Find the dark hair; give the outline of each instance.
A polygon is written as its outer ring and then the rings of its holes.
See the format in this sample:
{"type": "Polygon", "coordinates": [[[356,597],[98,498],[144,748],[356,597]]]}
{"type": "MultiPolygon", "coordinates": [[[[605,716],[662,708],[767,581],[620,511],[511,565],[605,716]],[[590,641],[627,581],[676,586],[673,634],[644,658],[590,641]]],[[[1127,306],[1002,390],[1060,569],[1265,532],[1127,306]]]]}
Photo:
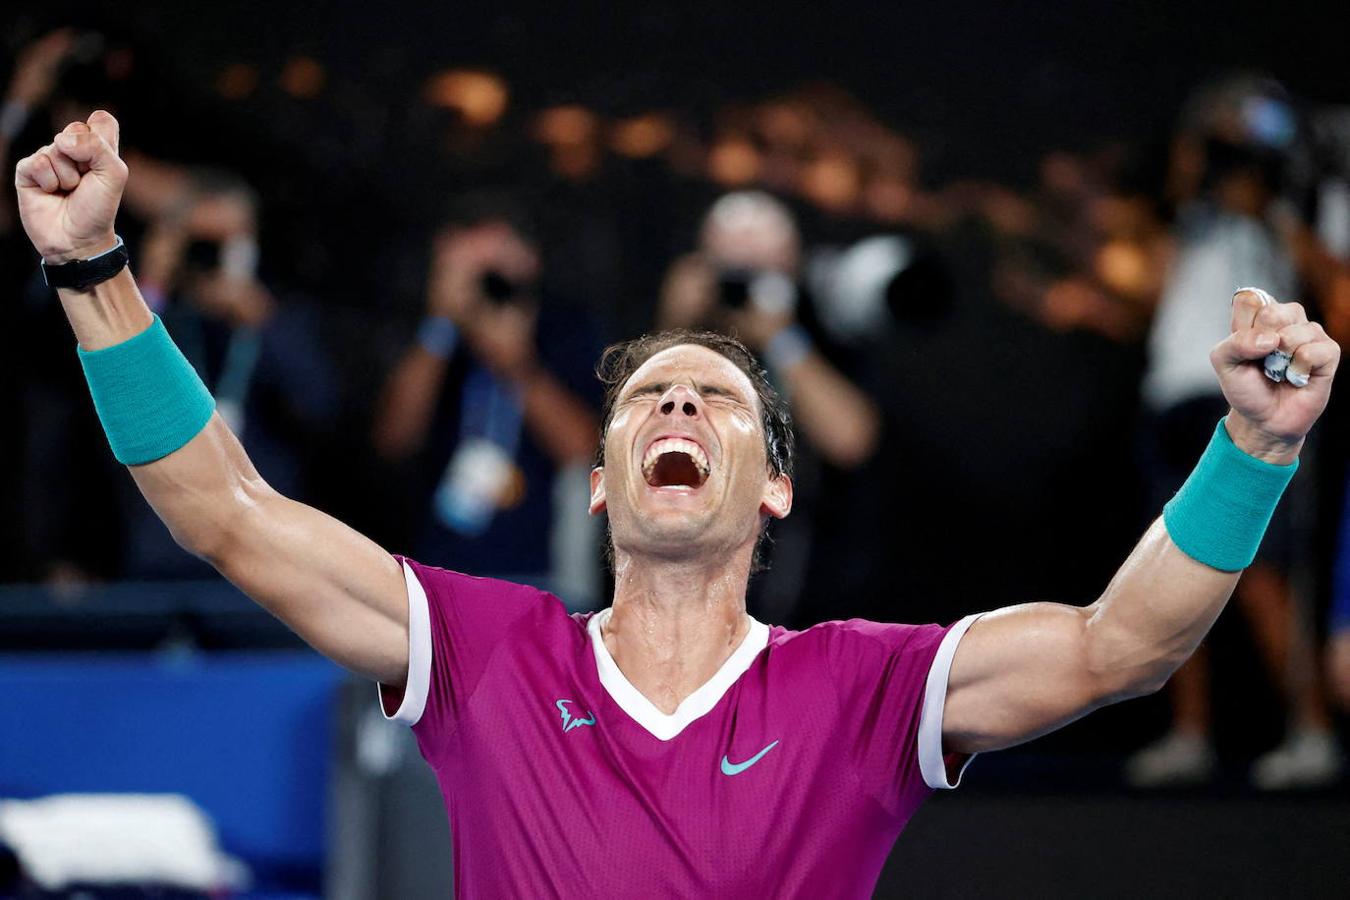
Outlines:
{"type": "MultiPolygon", "coordinates": [[[[643,336],[611,345],[604,350],[596,367],[596,375],[605,386],[602,421],[596,460],[597,465],[604,465],[606,434],[614,413],[614,407],[620,392],[631,376],[648,360],[659,353],[676,346],[693,345],[709,349],[729,360],[749,378],[758,399],[769,474],[792,476],[794,457],[794,435],[787,404],[770,382],[766,371],[749,349],[736,338],[705,330],[676,329],[643,336]]],[[[761,570],[762,546],[769,540],[766,527],[755,549],[752,572],[761,570]]],[[[612,564],[612,540],[607,543],[607,556],[612,564]]]]}

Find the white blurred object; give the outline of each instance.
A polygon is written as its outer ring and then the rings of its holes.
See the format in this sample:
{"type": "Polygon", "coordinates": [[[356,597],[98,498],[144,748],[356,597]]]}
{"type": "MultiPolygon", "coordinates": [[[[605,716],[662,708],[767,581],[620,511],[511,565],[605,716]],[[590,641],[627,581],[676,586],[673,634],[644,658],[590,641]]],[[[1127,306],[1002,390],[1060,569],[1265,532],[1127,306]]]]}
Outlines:
{"type": "Polygon", "coordinates": [[[1327,729],[1305,728],[1295,731],[1280,745],[1254,762],[1251,772],[1252,781],[1263,790],[1322,787],[1337,782],[1344,767],[1344,755],[1333,733],[1327,729]]]}
{"type": "Polygon", "coordinates": [[[890,316],[887,304],[887,290],[896,277],[915,260],[914,244],[904,238],[893,235],[876,235],[859,241],[843,250],[821,253],[814,257],[808,267],[808,280],[816,300],[821,322],[836,340],[850,341],[886,326],[890,316]]]}
{"type": "Polygon", "coordinates": [[[203,891],[245,888],[250,876],[244,863],[219,851],[212,823],[192,801],[180,795],[68,794],[27,801],[0,801],[0,841],[13,849],[25,874],[44,890],[61,890],[73,884],[151,884],[203,891]]]}
{"type": "Polygon", "coordinates": [[[1208,738],[1173,731],[1137,752],[1126,762],[1125,775],[1127,783],[1136,788],[1154,788],[1187,786],[1205,783],[1213,778],[1217,767],[1217,759],[1208,738]]]}

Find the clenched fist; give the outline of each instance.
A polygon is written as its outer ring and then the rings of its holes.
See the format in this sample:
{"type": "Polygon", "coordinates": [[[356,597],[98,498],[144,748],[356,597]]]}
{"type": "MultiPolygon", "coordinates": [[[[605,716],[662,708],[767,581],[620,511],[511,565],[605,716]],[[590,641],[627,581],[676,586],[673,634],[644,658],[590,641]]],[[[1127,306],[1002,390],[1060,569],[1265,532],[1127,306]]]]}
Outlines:
{"type": "Polygon", "coordinates": [[[38,252],[51,264],[92,257],[115,246],[114,221],[129,171],[118,155],[119,125],[113,116],[102,110],[94,112],[86,122],[72,122],[47,145],[17,164],[15,181],[19,210],[24,229],[38,252]]]}
{"type": "Polygon", "coordinates": [[[1301,303],[1278,303],[1263,291],[1242,288],[1232,301],[1231,335],[1212,350],[1210,358],[1218,374],[1222,390],[1232,409],[1226,425],[1234,442],[1247,453],[1278,465],[1292,462],[1310,429],[1327,405],[1332,379],[1339,361],[1340,349],[1317,322],[1310,322],[1301,303]],[[1276,349],[1288,355],[1288,365],[1282,381],[1276,382],[1263,372],[1262,361],[1276,349]]]}

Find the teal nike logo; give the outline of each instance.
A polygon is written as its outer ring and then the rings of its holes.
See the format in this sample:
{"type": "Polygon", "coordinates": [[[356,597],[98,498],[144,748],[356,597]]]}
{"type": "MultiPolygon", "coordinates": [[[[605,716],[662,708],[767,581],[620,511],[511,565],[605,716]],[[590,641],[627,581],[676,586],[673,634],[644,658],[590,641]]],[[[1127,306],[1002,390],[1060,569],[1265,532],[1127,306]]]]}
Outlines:
{"type": "Polygon", "coordinates": [[[595,718],[593,714],[588,711],[590,718],[573,718],[566,705],[573,701],[566,699],[560,699],[556,701],[556,706],[560,712],[561,716],[564,733],[581,726],[586,725],[595,726],[595,718]]]}
{"type": "Polygon", "coordinates": [[[729,757],[725,755],[721,761],[721,770],[725,775],[732,776],[739,774],[755,764],[766,754],[780,742],[775,740],[749,759],[743,762],[734,764],[730,762],[729,757]]]}

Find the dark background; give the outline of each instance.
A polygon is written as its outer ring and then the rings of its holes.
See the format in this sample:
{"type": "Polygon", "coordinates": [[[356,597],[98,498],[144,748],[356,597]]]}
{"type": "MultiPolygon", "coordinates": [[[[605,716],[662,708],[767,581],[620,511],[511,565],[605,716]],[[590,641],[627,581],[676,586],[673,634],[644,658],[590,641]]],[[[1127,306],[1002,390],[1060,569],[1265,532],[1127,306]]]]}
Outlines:
{"type": "MultiPolygon", "coordinates": [[[[672,109],[711,135],[723,108],[822,81],[842,88],[921,146],[925,184],[975,177],[1025,188],[1050,150],[1088,151],[1121,140],[1157,161],[1187,96],[1203,80],[1233,69],[1264,71],[1307,105],[1350,103],[1350,56],[1344,31],[1321,5],[1088,2],[1076,4],[743,4],[706,3],[531,5],[396,2],[283,4],[218,0],[212,3],[72,4],[7,8],[0,16],[6,55],[59,23],[94,28],[135,48],[136,68],[123,90],[123,141],[161,158],[227,166],[244,174],[262,196],[262,259],[268,281],[318,297],[327,312],[323,329],[343,362],[345,415],[337,431],[364,435],[375,390],[420,312],[425,233],[453,192],[484,184],[526,189],[544,211],[544,244],[561,267],[587,272],[586,249],[567,245],[576,223],[618,262],[577,298],[603,319],[610,337],[626,337],[648,326],[660,277],[670,256],[687,245],[710,188],[691,189],[641,162],[611,162],[586,185],[559,185],[545,174],[540,150],[523,137],[532,111],[574,101],[611,117],[672,109]],[[512,100],[499,134],[466,148],[454,136],[454,122],[419,101],[427,76],[449,66],[489,68],[509,83],[512,100]],[[317,98],[299,100],[276,87],[288,61],[300,55],[322,62],[326,83],[317,98]],[[252,66],[259,84],[244,101],[225,101],[214,87],[226,66],[252,66]]],[[[1099,593],[1140,532],[1149,512],[1131,462],[1143,347],[1087,333],[1056,334],[992,302],[980,286],[989,261],[973,246],[962,262],[963,292],[952,330],[897,364],[921,390],[908,412],[914,430],[900,438],[913,501],[889,512],[906,538],[897,553],[891,609],[859,608],[847,598],[831,598],[829,613],[928,622],[1035,598],[1085,604],[1099,593]],[[920,353],[960,365],[955,381],[924,380],[932,365],[920,353]]],[[[1162,729],[1163,707],[1149,699],[1105,711],[1025,749],[983,758],[971,771],[970,786],[996,793],[1050,783],[1113,788],[1120,757],[1162,729]]],[[[1216,630],[1218,737],[1232,790],[1251,756],[1277,742],[1284,721],[1241,622],[1229,615],[1216,630]]],[[[408,515],[362,448],[337,445],[313,453],[323,507],[397,550],[408,515]]],[[[12,478],[3,484],[0,573],[7,581],[33,579],[16,527],[20,491],[12,478]]],[[[30,349],[22,335],[0,326],[0,398],[21,379],[30,349]]],[[[5,286],[22,283],[37,259],[25,245],[5,252],[5,286]]],[[[1344,414],[1332,407],[1324,441],[1334,450],[1344,433],[1344,414]]],[[[11,455],[24,427],[12,421],[0,430],[11,455]]],[[[1329,484],[1323,516],[1334,515],[1340,485],[1329,484]]]]}

